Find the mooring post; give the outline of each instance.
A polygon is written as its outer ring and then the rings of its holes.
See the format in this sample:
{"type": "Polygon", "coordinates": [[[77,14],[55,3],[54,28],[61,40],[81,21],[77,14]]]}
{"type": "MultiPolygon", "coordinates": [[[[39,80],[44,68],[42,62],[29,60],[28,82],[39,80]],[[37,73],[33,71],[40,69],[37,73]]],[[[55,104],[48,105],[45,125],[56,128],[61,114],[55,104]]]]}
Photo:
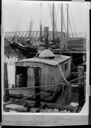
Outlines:
{"type": "Polygon", "coordinates": [[[6,88],[8,88],[8,80],[7,67],[7,63],[4,63],[4,97],[4,102],[7,102],[9,99],[9,93],[8,89],[6,88]],[[6,91],[5,89],[7,89],[6,91]]]}
{"type": "Polygon", "coordinates": [[[40,106],[40,73],[39,75],[40,68],[39,67],[35,67],[34,70],[35,84],[35,107],[39,108],[40,106]]]}
{"type": "Polygon", "coordinates": [[[79,66],[78,69],[78,77],[79,91],[79,107],[82,107],[85,101],[85,94],[84,81],[84,67],[83,66],[79,66]]]}

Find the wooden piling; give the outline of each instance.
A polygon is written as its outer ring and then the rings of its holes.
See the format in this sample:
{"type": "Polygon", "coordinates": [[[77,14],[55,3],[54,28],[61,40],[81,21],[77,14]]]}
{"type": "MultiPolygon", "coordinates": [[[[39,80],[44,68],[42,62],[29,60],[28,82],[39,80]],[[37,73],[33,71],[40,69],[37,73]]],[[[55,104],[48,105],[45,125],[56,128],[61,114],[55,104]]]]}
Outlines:
{"type": "Polygon", "coordinates": [[[40,68],[39,67],[35,67],[34,69],[34,73],[35,83],[35,107],[39,108],[40,106],[40,88],[38,88],[40,85],[40,76],[39,72],[40,68]]]}
{"type": "MultiPolygon", "coordinates": [[[[7,63],[4,63],[4,89],[8,88],[8,80],[7,67],[7,63]]],[[[9,99],[9,90],[4,90],[4,102],[7,102],[9,99]]]]}
{"type": "Polygon", "coordinates": [[[84,105],[85,99],[85,91],[84,82],[84,78],[79,78],[84,76],[84,67],[83,66],[79,66],[78,69],[78,76],[79,80],[78,78],[79,90],[79,107],[82,107],[84,105]]]}

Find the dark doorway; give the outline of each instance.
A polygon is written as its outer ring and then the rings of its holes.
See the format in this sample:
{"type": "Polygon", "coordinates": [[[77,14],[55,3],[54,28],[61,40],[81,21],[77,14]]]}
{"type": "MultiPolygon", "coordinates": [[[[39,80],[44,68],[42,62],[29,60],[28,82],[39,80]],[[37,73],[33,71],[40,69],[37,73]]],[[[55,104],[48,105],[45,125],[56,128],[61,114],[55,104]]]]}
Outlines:
{"type": "Polygon", "coordinates": [[[22,66],[16,66],[16,87],[27,87],[27,68],[22,66]]]}
{"type": "Polygon", "coordinates": [[[75,53],[72,55],[73,63],[75,66],[83,63],[83,54],[81,53],[75,53]]]}

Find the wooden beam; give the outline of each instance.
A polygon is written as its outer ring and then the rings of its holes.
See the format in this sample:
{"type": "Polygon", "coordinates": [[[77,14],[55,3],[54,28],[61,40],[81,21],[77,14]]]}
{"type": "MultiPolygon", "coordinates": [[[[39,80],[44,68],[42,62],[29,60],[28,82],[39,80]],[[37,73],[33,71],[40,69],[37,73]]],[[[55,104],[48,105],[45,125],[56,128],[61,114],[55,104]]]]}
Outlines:
{"type": "Polygon", "coordinates": [[[49,35],[49,27],[44,27],[45,39],[45,48],[48,49],[49,47],[48,37],[49,35]]]}
{"type": "Polygon", "coordinates": [[[35,82],[35,105],[37,108],[40,107],[40,88],[36,88],[37,87],[41,86],[40,85],[40,81],[39,83],[40,77],[39,70],[41,69],[39,67],[35,67],[34,70],[34,74],[35,82]]]}

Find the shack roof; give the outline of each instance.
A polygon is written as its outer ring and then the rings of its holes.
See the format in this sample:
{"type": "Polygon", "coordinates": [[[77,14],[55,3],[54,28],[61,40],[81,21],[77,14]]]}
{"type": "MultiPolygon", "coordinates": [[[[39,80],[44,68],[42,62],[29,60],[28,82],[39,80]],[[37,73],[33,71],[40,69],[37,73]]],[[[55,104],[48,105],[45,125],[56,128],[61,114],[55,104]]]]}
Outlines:
{"type": "Polygon", "coordinates": [[[41,58],[51,57],[55,57],[55,55],[48,49],[46,49],[42,51],[39,56],[41,58]]]}
{"type": "Polygon", "coordinates": [[[55,54],[55,58],[51,59],[47,58],[47,59],[37,57],[26,59],[21,60],[16,62],[17,63],[28,63],[26,62],[30,63],[28,62],[33,63],[31,62],[36,63],[42,63],[55,66],[56,65],[57,65],[69,59],[72,59],[70,58],[72,57],[63,55],[57,56],[55,54]]]}

